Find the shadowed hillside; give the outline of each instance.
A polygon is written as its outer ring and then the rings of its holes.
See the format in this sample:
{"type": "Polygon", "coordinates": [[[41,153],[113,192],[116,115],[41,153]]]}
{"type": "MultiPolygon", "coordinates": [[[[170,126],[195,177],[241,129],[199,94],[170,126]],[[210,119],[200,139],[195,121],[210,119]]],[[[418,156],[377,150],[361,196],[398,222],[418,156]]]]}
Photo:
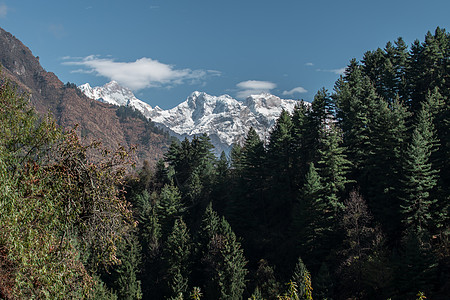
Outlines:
{"type": "Polygon", "coordinates": [[[78,135],[88,141],[96,140],[101,141],[104,146],[110,149],[115,149],[119,144],[128,148],[136,146],[134,154],[137,160],[137,164],[141,165],[144,160],[148,160],[152,165],[161,158],[169,144],[169,137],[154,127],[151,122],[134,114],[118,112],[118,107],[89,99],[78,90],[74,84],[63,84],[54,73],[45,71],[39,63],[39,58],[34,56],[30,50],[11,34],[0,28],[0,59],[3,75],[16,82],[20,90],[30,94],[30,101],[40,115],[44,115],[51,112],[59,125],[65,128],[71,128],[78,124],[77,131],[78,135]]]}

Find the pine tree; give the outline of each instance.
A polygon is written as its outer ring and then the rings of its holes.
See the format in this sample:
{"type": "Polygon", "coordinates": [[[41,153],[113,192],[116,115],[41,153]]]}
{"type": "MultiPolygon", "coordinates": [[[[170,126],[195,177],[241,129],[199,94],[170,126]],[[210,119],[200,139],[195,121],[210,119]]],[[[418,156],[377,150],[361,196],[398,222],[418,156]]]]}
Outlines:
{"type": "Polygon", "coordinates": [[[439,170],[436,187],[434,189],[430,197],[435,198],[436,202],[431,207],[432,212],[431,225],[431,233],[437,235],[441,241],[448,240],[448,235],[450,235],[449,227],[450,193],[450,179],[449,162],[448,157],[450,157],[450,134],[448,128],[450,128],[450,101],[443,96],[437,87],[427,94],[427,100],[433,120],[435,131],[435,137],[439,142],[439,148],[435,148],[435,151],[431,154],[430,160],[434,169],[439,170]]]}
{"type": "Polygon", "coordinates": [[[267,189],[266,184],[265,167],[263,164],[265,156],[265,150],[262,142],[259,136],[253,128],[250,128],[241,151],[241,157],[240,161],[241,169],[239,173],[239,178],[237,184],[237,190],[232,199],[228,215],[230,216],[230,220],[237,230],[245,228],[250,231],[255,229],[258,223],[267,223],[267,209],[265,192],[267,189]]]}
{"type": "Polygon", "coordinates": [[[214,199],[215,207],[219,213],[223,213],[231,197],[231,193],[234,188],[231,175],[230,164],[226,155],[223,150],[215,166],[214,183],[210,199],[214,199]]]}
{"type": "Polygon", "coordinates": [[[215,157],[211,151],[213,147],[208,136],[204,135],[198,136],[194,136],[191,142],[186,137],[181,143],[173,142],[165,156],[165,161],[169,163],[174,168],[175,174],[175,183],[180,190],[184,193],[189,186],[188,181],[194,170],[202,171],[199,175],[201,180],[204,185],[208,185],[213,173],[215,157]]]}
{"type": "Polygon", "coordinates": [[[175,222],[172,231],[167,240],[164,251],[164,258],[167,268],[167,274],[169,278],[168,283],[171,295],[174,297],[180,295],[186,294],[188,290],[188,280],[190,273],[190,263],[192,247],[190,235],[187,227],[182,218],[180,218],[175,220],[175,222]]]}
{"type": "Polygon", "coordinates": [[[263,298],[261,292],[257,286],[249,299],[252,300],[263,300],[266,298],[263,298]]]}
{"type": "Polygon", "coordinates": [[[396,97],[390,104],[381,99],[376,103],[374,115],[371,125],[370,148],[370,154],[367,158],[364,168],[369,184],[362,189],[370,209],[373,213],[376,221],[383,225],[384,230],[393,240],[399,237],[400,228],[399,203],[398,198],[400,193],[399,189],[400,183],[399,179],[402,171],[402,157],[406,148],[407,132],[407,128],[406,124],[409,114],[401,101],[396,97]]]}
{"type": "Polygon", "coordinates": [[[155,179],[155,184],[154,188],[158,191],[160,191],[163,186],[167,184],[170,184],[171,176],[170,176],[168,168],[166,168],[164,160],[160,159],[157,163],[154,177],[155,179]]]}
{"type": "Polygon", "coordinates": [[[220,218],[216,212],[214,210],[212,206],[212,203],[209,203],[206,208],[202,218],[201,229],[199,236],[200,234],[200,244],[204,246],[204,249],[206,249],[206,246],[214,235],[219,231],[220,225],[220,218]]]}
{"type": "Polygon", "coordinates": [[[311,109],[310,116],[318,129],[320,128],[322,124],[327,123],[329,117],[334,115],[334,108],[332,100],[328,92],[324,87],[317,92],[311,105],[311,109]]]}
{"type": "Polygon", "coordinates": [[[398,257],[395,257],[395,278],[396,292],[397,296],[412,298],[420,291],[424,292],[427,295],[432,295],[432,292],[437,281],[436,282],[437,261],[429,242],[429,238],[426,233],[423,232],[418,234],[412,231],[408,231],[402,241],[402,246],[398,257]]]}
{"type": "Polygon", "coordinates": [[[134,234],[122,242],[119,248],[118,257],[120,260],[120,264],[116,266],[108,277],[111,278],[107,281],[111,281],[111,287],[115,292],[119,299],[142,299],[141,281],[137,279],[141,264],[141,252],[142,250],[136,236],[134,234]]]}
{"type": "Polygon", "coordinates": [[[386,102],[390,103],[398,97],[399,97],[401,101],[406,101],[408,97],[406,86],[406,71],[408,66],[409,56],[406,45],[402,38],[398,38],[393,45],[390,41],[387,43],[384,49],[379,48],[375,51],[369,51],[365,53],[362,61],[364,74],[368,76],[374,84],[377,92],[386,102]]]}
{"type": "Polygon", "coordinates": [[[192,172],[189,177],[186,184],[186,191],[185,193],[189,199],[192,205],[193,204],[197,204],[200,202],[202,194],[204,191],[204,186],[200,178],[201,174],[200,168],[195,168],[192,172]]]}
{"type": "Polygon", "coordinates": [[[293,157],[290,151],[292,142],[292,122],[291,117],[288,112],[283,110],[274,127],[270,135],[267,150],[267,170],[270,170],[267,184],[268,188],[267,195],[270,200],[267,203],[267,212],[266,214],[268,227],[275,229],[287,226],[292,205],[295,197],[293,175],[295,171],[292,164],[293,157]]]}
{"type": "Polygon", "coordinates": [[[375,106],[378,100],[378,96],[372,83],[369,78],[362,73],[361,66],[353,59],[346,70],[345,76],[338,81],[335,88],[336,92],[333,97],[337,110],[336,112],[338,123],[343,131],[343,146],[346,147],[346,154],[351,163],[351,179],[355,180],[363,187],[367,186],[367,175],[364,171],[364,167],[367,161],[371,145],[370,137],[372,128],[371,123],[375,110],[375,106]]]}
{"type": "Polygon", "coordinates": [[[344,153],[345,149],[342,146],[342,135],[339,129],[334,125],[332,118],[328,123],[323,125],[319,132],[320,134],[320,145],[318,151],[319,158],[318,165],[319,172],[325,185],[324,195],[328,203],[333,209],[333,214],[336,216],[343,207],[343,204],[339,200],[345,192],[346,184],[350,182],[347,178],[347,171],[348,173],[350,163],[347,159],[344,153]]]}
{"type": "Polygon", "coordinates": [[[402,220],[406,229],[410,229],[416,232],[420,232],[427,229],[432,216],[430,208],[437,200],[430,197],[430,193],[437,183],[437,175],[438,171],[433,168],[431,161],[431,156],[436,147],[436,142],[434,134],[434,128],[428,102],[423,102],[422,109],[418,113],[416,120],[416,124],[413,132],[411,141],[405,154],[402,185],[401,206],[402,220]]]}
{"type": "Polygon", "coordinates": [[[317,275],[315,275],[313,283],[313,288],[315,296],[315,298],[320,299],[332,299],[334,285],[329,268],[325,262],[324,261],[321,265],[317,275]]]}
{"type": "Polygon", "coordinates": [[[181,216],[185,209],[181,201],[181,195],[177,187],[171,184],[163,187],[159,196],[159,200],[156,205],[157,205],[157,213],[159,222],[161,225],[161,232],[164,239],[167,238],[173,226],[174,222],[177,217],[181,216]]]}
{"type": "Polygon", "coordinates": [[[246,263],[240,244],[237,239],[228,222],[222,217],[221,221],[209,205],[203,219],[202,226],[201,241],[205,241],[208,237],[206,249],[203,244],[203,256],[202,260],[205,270],[203,275],[205,276],[205,297],[212,299],[240,299],[244,290],[245,284],[245,277],[248,272],[245,268],[246,263]]]}
{"type": "Polygon", "coordinates": [[[241,162],[241,156],[242,148],[238,143],[234,143],[232,147],[230,153],[230,157],[231,161],[230,166],[232,170],[234,170],[238,171],[242,169],[241,162]]]}
{"type": "Polygon", "coordinates": [[[292,114],[292,133],[291,131],[292,140],[290,152],[292,153],[293,160],[292,163],[293,169],[297,171],[293,175],[293,180],[294,188],[300,188],[304,183],[303,181],[307,172],[309,163],[311,163],[315,154],[314,149],[310,142],[310,137],[309,132],[310,132],[308,116],[310,109],[307,105],[302,102],[296,106],[292,114]]]}
{"type": "Polygon", "coordinates": [[[333,212],[332,207],[328,206],[324,194],[325,189],[320,177],[315,168],[313,163],[311,163],[305,179],[305,184],[302,189],[302,193],[294,207],[293,214],[292,234],[299,248],[300,252],[310,266],[314,269],[318,268],[323,258],[327,256],[329,248],[327,238],[330,234],[332,225],[331,218],[333,212]]]}
{"type": "Polygon", "coordinates": [[[422,102],[425,101],[428,91],[432,91],[436,87],[440,90],[443,95],[449,95],[450,91],[450,87],[448,83],[448,59],[450,51],[450,35],[443,29],[437,27],[433,35],[430,31],[426,34],[424,42],[415,41],[411,49],[411,60],[407,75],[408,82],[408,86],[410,90],[411,97],[410,106],[414,112],[420,111],[422,102]]]}
{"type": "Polygon", "coordinates": [[[140,236],[140,241],[143,248],[144,252],[147,256],[152,257],[156,256],[159,252],[161,243],[161,226],[158,219],[157,210],[155,203],[151,203],[153,198],[157,197],[154,192],[151,197],[146,190],[141,194],[136,196],[134,202],[135,211],[136,211],[138,215],[137,219],[140,236]]]}
{"type": "Polygon", "coordinates": [[[169,283],[171,291],[174,296],[173,296],[168,299],[175,300],[183,300],[184,298],[185,291],[187,290],[188,286],[188,278],[183,277],[183,276],[180,272],[180,270],[176,270],[174,275],[169,283]]]}
{"type": "Polygon", "coordinates": [[[299,299],[313,299],[312,297],[312,293],[311,276],[304,263],[303,264],[303,260],[299,257],[295,266],[294,273],[293,273],[291,281],[296,283],[297,285],[297,291],[299,299]]]}
{"type": "Polygon", "coordinates": [[[143,299],[149,299],[150,295],[156,296],[156,292],[162,289],[157,283],[158,279],[162,276],[161,272],[155,270],[161,270],[161,263],[162,237],[161,226],[158,217],[156,204],[158,196],[156,192],[154,192],[150,195],[145,189],[141,194],[134,195],[132,201],[138,224],[138,230],[137,235],[139,240],[139,244],[141,248],[141,264],[139,269],[143,299]]]}

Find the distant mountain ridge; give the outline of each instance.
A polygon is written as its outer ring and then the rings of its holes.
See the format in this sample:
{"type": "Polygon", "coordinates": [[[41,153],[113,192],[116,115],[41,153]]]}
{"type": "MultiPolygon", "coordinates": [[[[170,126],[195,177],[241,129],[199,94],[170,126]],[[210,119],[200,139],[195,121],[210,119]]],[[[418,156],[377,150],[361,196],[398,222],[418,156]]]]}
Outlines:
{"type": "Polygon", "coordinates": [[[170,134],[181,139],[188,138],[205,133],[209,135],[217,153],[222,151],[229,152],[233,143],[242,143],[249,129],[253,127],[263,140],[268,137],[270,129],[275,123],[283,109],[289,112],[293,111],[295,106],[299,104],[298,100],[283,99],[267,93],[249,96],[244,102],[237,100],[228,95],[213,96],[203,92],[195,91],[183,102],[171,109],[165,110],[158,107],[153,107],[135,97],[131,90],[121,86],[117,82],[113,81],[99,87],[92,87],[87,83],[78,87],[86,96],[99,101],[121,106],[127,106],[132,107],[161,127],[168,130],[170,134]]]}

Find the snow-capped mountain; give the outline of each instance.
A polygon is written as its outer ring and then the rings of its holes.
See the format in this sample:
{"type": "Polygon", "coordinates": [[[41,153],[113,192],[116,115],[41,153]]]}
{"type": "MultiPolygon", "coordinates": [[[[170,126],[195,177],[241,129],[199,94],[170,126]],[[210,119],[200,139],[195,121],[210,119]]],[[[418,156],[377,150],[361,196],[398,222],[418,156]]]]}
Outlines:
{"type": "Polygon", "coordinates": [[[150,105],[136,98],[132,91],[130,89],[120,86],[116,81],[112,81],[100,87],[100,86],[92,88],[89,83],[84,84],[78,87],[84,94],[90,98],[103,102],[119,106],[129,106],[134,108],[140,111],[147,116],[153,109],[150,105]]]}
{"type": "Polygon", "coordinates": [[[173,135],[181,139],[188,138],[205,133],[209,135],[218,154],[222,151],[229,152],[233,143],[242,143],[249,129],[253,127],[263,139],[267,138],[272,127],[283,109],[291,112],[299,102],[295,100],[285,100],[267,93],[249,96],[244,102],[236,100],[228,95],[216,96],[209,95],[203,92],[194,92],[183,102],[171,109],[165,110],[158,107],[153,108],[146,103],[136,98],[130,90],[121,86],[116,82],[111,82],[101,87],[92,88],[88,83],[79,87],[88,97],[101,101],[117,105],[130,106],[140,111],[157,125],[166,129],[173,135]]]}

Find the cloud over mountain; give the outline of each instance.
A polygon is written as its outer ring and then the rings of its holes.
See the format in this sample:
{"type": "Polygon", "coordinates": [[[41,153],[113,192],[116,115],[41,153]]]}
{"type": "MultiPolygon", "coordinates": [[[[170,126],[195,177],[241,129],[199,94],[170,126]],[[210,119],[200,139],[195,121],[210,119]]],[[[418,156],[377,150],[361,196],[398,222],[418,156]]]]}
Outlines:
{"type": "Polygon", "coordinates": [[[343,68],[333,69],[318,69],[315,71],[322,72],[328,72],[333,73],[337,75],[343,75],[345,71],[346,68],[344,66],[343,68]]]}
{"type": "Polygon", "coordinates": [[[271,92],[269,91],[275,88],[276,88],[276,84],[271,82],[267,81],[247,80],[249,81],[244,81],[237,84],[238,91],[236,95],[238,99],[243,99],[251,95],[271,92]]]}
{"type": "Polygon", "coordinates": [[[287,95],[291,96],[296,93],[307,93],[307,90],[304,88],[300,86],[295,88],[294,88],[288,91],[283,91],[282,95],[286,96],[287,95]]]}
{"type": "Polygon", "coordinates": [[[146,88],[153,87],[170,87],[176,85],[197,83],[204,80],[209,76],[219,76],[221,72],[210,70],[193,70],[188,68],[184,69],[178,69],[173,65],[165,64],[153,59],[144,57],[132,62],[118,62],[111,58],[103,58],[93,55],[82,58],[70,58],[62,64],[80,66],[81,68],[72,72],[83,72],[96,74],[118,82],[122,85],[136,91],[146,88]]]}

